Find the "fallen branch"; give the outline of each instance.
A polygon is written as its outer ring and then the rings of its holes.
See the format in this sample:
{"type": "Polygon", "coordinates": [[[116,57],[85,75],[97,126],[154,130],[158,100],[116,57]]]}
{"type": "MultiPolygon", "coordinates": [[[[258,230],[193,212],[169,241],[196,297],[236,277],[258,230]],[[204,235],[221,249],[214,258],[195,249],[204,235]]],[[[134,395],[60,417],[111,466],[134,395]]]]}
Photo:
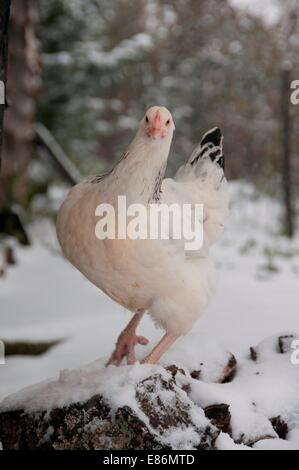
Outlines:
{"type": "Polygon", "coordinates": [[[20,341],[12,342],[3,340],[5,347],[5,357],[18,355],[27,356],[38,356],[43,354],[55,346],[59,345],[63,340],[56,340],[44,342],[36,342],[20,341]]]}
{"type": "Polygon", "coordinates": [[[58,171],[62,178],[72,185],[76,184],[82,179],[80,173],[65,153],[57,141],[48,129],[41,123],[37,123],[35,127],[36,132],[36,136],[35,140],[36,148],[38,155],[43,159],[47,159],[54,167],[58,171]]]}

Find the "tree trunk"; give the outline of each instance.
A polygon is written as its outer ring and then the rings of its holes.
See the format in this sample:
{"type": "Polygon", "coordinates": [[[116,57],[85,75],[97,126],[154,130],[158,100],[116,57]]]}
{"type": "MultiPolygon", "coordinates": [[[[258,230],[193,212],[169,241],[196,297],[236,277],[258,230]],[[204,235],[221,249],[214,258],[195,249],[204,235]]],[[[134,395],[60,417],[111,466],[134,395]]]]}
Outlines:
{"type": "Polygon", "coordinates": [[[32,148],[34,136],[35,106],[35,98],[40,89],[40,60],[35,33],[36,26],[38,19],[37,0],[24,0],[20,2],[13,2],[11,8],[11,16],[9,28],[9,49],[7,94],[9,106],[5,116],[3,145],[2,176],[0,187],[0,211],[11,206],[12,201],[22,205],[26,205],[28,188],[26,182],[26,170],[32,155],[32,148]]]}
{"type": "Polygon", "coordinates": [[[5,89],[7,74],[8,50],[8,29],[10,10],[10,0],[1,0],[0,7],[0,81],[1,85],[0,108],[0,170],[1,168],[2,145],[3,137],[3,125],[5,105],[5,89]]]}
{"type": "Polygon", "coordinates": [[[291,128],[290,105],[290,92],[291,74],[290,70],[286,68],[287,69],[282,70],[282,131],[283,153],[283,158],[282,179],[285,210],[285,231],[288,237],[293,238],[295,228],[294,225],[293,193],[291,170],[291,128]]]}

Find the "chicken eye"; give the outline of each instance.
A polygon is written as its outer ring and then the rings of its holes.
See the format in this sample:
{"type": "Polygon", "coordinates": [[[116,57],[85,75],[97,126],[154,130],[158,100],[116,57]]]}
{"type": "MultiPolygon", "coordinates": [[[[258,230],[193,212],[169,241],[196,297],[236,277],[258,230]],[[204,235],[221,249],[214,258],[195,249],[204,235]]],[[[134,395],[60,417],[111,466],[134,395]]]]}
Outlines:
{"type": "Polygon", "coordinates": [[[166,122],[167,127],[170,123],[170,119],[169,118],[166,122]]]}
{"type": "Polygon", "coordinates": [[[145,119],[146,123],[149,123],[149,119],[146,115],[145,119]]]}

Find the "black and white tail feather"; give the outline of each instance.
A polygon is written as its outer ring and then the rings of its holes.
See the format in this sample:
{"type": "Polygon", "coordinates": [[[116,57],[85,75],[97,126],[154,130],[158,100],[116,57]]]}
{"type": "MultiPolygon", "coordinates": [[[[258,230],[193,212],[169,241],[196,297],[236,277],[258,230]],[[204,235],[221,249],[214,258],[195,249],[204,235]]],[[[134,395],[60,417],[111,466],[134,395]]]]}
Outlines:
{"type": "Polygon", "coordinates": [[[221,131],[217,126],[207,132],[203,137],[199,145],[195,149],[191,155],[188,163],[192,166],[196,164],[200,160],[208,158],[213,162],[215,162],[224,170],[223,140],[223,138],[221,131]]]}
{"type": "MultiPolygon", "coordinates": [[[[199,144],[192,153],[186,163],[177,172],[172,184],[170,179],[165,181],[161,188],[168,194],[168,200],[175,202],[179,201],[188,202],[192,204],[203,204],[204,212],[204,226],[205,238],[210,246],[215,243],[223,231],[224,226],[228,213],[229,199],[227,183],[224,172],[223,137],[220,129],[217,127],[208,131],[202,138],[199,144]]],[[[164,199],[166,199],[166,193],[164,199]]]]}

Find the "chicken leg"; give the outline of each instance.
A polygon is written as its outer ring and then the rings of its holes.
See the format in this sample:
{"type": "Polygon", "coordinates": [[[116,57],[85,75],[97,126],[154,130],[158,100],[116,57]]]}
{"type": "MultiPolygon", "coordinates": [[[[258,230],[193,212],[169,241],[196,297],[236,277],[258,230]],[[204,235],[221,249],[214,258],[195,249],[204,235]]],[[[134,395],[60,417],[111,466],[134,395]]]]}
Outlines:
{"type": "Polygon", "coordinates": [[[175,341],[177,337],[178,336],[170,335],[166,333],[161,340],[153,349],[141,362],[142,364],[146,363],[147,364],[155,364],[159,361],[162,356],[170,347],[175,341]]]}
{"type": "Polygon", "coordinates": [[[144,309],[136,312],[126,327],[121,333],[117,341],[115,349],[106,365],[107,366],[112,364],[113,365],[119,366],[125,356],[128,364],[131,365],[135,363],[135,356],[134,349],[136,344],[147,345],[148,341],[145,337],[136,335],[136,329],[144,313],[144,309]]]}

